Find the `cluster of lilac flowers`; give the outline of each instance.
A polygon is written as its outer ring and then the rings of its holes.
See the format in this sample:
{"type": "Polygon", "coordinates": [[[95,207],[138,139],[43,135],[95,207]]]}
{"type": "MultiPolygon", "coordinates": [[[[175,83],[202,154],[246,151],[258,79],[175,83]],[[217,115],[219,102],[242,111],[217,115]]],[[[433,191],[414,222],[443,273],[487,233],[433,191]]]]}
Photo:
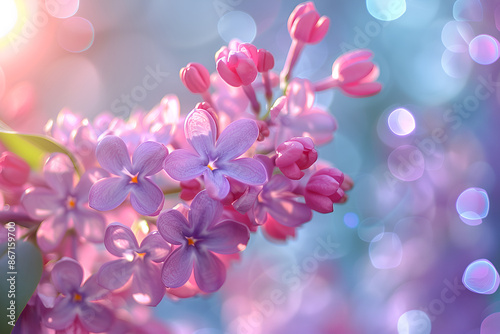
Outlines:
{"type": "Polygon", "coordinates": [[[122,333],[128,330],[135,333],[162,333],[153,320],[140,327],[134,320],[133,311],[117,312],[118,308],[132,304],[156,306],[165,295],[173,298],[184,298],[217,291],[224,283],[228,267],[246,247],[251,234],[260,228],[269,239],[282,241],[295,236],[297,228],[311,220],[313,212],[332,213],[334,204],[347,201],[346,193],[353,185],[351,178],[325,162],[318,161],[317,147],[332,141],[338,123],[329,112],[315,105],[315,92],[335,88],[352,97],[370,96],[379,92],[382,86],[376,82],[379,68],[371,61],[372,53],[367,50],[354,51],[339,57],[333,64],[331,75],[317,83],[291,75],[304,47],[322,41],[328,29],[329,19],[319,15],[312,2],[298,5],[287,21],[292,43],[283,71],[278,74],[274,71],[274,59],[272,54],[251,44],[234,41],[216,52],[216,72],[211,74],[202,64],[190,63],[180,71],[180,79],[190,91],[203,99],[184,118],[180,114],[179,100],[173,95],[168,95],[149,112],[134,111],[127,121],[103,112],[91,122],[67,110],[62,110],[57,119],[47,124],[47,135],[70,150],[73,160],[64,153],[54,153],[48,159],[41,174],[36,173],[20,158],[6,151],[0,159],[0,182],[8,208],[2,212],[3,221],[22,221],[27,228],[25,237],[34,240],[44,255],[44,273],[37,289],[19,322],[32,324],[24,326],[26,334],[35,325],[39,333],[51,328],[58,331],[122,333]]]}

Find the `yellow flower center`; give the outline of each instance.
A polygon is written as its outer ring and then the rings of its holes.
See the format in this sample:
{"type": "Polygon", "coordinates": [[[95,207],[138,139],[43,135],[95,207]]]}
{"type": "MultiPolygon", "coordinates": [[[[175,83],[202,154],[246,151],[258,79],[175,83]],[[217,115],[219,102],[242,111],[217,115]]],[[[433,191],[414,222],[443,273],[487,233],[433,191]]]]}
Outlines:
{"type": "Polygon", "coordinates": [[[73,297],[73,301],[77,302],[81,302],[82,300],[82,295],[78,293],[75,293],[73,297]]]}
{"type": "Polygon", "coordinates": [[[129,182],[136,184],[138,183],[138,175],[134,175],[136,176],[131,177],[131,181],[129,182]]]}
{"type": "Polygon", "coordinates": [[[214,169],[214,168],[210,162],[207,166],[212,172],[214,169]]]}
{"type": "Polygon", "coordinates": [[[194,238],[190,237],[189,237],[187,238],[186,238],[188,242],[189,247],[190,246],[194,246],[196,241],[194,238]]]}
{"type": "Polygon", "coordinates": [[[139,256],[142,260],[146,254],[147,253],[143,252],[141,253],[137,253],[138,257],[139,256]]]}
{"type": "Polygon", "coordinates": [[[67,201],[67,205],[68,209],[74,209],[76,205],[76,201],[75,198],[70,196],[67,201]]]}

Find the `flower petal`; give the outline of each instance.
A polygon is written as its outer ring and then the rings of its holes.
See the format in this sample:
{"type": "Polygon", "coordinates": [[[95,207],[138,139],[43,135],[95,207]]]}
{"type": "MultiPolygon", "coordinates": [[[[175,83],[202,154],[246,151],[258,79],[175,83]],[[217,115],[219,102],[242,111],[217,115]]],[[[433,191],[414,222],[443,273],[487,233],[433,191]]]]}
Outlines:
{"type": "Polygon", "coordinates": [[[65,298],[60,298],[53,308],[48,311],[44,316],[44,324],[48,327],[57,330],[63,330],[71,326],[75,319],[77,312],[75,305],[71,301],[71,297],[67,297],[65,298]]]}
{"type": "Polygon", "coordinates": [[[176,288],[180,287],[185,284],[188,280],[191,274],[193,269],[194,253],[195,251],[193,246],[186,247],[182,246],[173,251],[167,258],[164,263],[161,276],[164,285],[169,288],[176,288]]]}
{"type": "Polygon", "coordinates": [[[74,167],[71,161],[67,155],[60,153],[55,153],[50,156],[45,165],[43,171],[45,180],[49,187],[55,190],[59,194],[63,195],[67,195],[73,189],[74,183],[74,167]]]}
{"type": "Polygon", "coordinates": [[[185,233],[190,227],[189,223],[184,216],[178,211],[173,209],[162,213],[158,216],[157,223],[158,230],[162,237],[168,242],[175,245],[180,245],[184,243],[185,239],[185,233]]]}
{"type": "Polygon", "coordinates": [[[220,259],[212,253],[208,251],[204,252],[198,252],[195,259],[194,268],[194,274],[196,282],[199,288],[203,291],[207,293],[215,292],[221,287],[225,280],[226,276],[226,269],[224,265],[220,259]]]}
{"type": "Polygon", "coordinates": [[[162,299],[165,293],[165,287],[160,278],[160,269],[155,265],[149,262],[150,263],[142,263],[137,267],[133,278],[131,290],[133,296],[136,301],[141,304],[151,306],[156,306],[162,299]]]}
{"type": "Polygon", "coordinates": [[[168,151],[165,146],[156,142],[148,141],[141,144],[135,151],[132,158],[133,169],[135,173],[139,172],[140,174],[145,176],[157,174],[163,167],[163,163],[168,153],[168,151]]]}
{"type": "Polygon", "coordinates": [[[311,220],[312,218],[312,211],[306,204],[298,202],[291,198],[288,199],[284,198],[273,202],[266,206],[266,208],[271,216],[278,222],[283,225],[291,227],[296,227],[301,225],[311,220]]]}
{"type": "Polygon", "coordinates": [[[165,197],[161,189],[157,185],[147,178],[145,178],[136,183],[131,188],[131,192],[130,201],[133,208],[140,214],[153,216],[158,214],[161,209],[162,209],[165,197]]]}
{"type": "Polygon", "coordinates": [[[223,207],[221,203],[217,200],[212,199],[209,195],[207,191],[202,191],[193,199],[190,210],[188,214],[188,218],[191,225],[193,226],[195,235],[198,235],[209,228],[212,225],[217,222],[221,215],[223,207]]]}
{"type": "Polygon", "coordinates": [[[208,161],[204,161],[201,157],[186,150],[182,149],[177,149],[168,155],[165,160],[164,167],[165,171],[175,180],[180,181],[185,181],[193,179],[201,175],[207,168],[206,163],[207,165],[208,161]]]}
{"type": "Polygon", "coordinates": [[[90,332],[98,333],[107,331],[111,326],[114,320],[114,316],[112,312],[106,307],[98,303],[82,303],[78,315],[80,321],[83,327],[90,332]]]}
{"type": "Polygon", "coordinates": [[[147,259],[156,262],[163,262],[171,249],[170,245],[166,242],[158,231],[154,231],[146,236],[141,243],[141,245],[137,252],[140,253],[147,252],[147,259]]]}
{"type": "Polygon", "coordinates": [[[205,185],[207,192],[211,198],[221,200],[227,196],[230,190],[230,185],[224,174],[222,170],[218,169],[211,171],[207,169],[203,174],[204,178],[205,185]]]}
{"type": "Polygon", "coordinates": [[[367,83],[363,83],[356,85],[346,85],[341,87],[341,90],[347,95],[353,97],[367,97],[372,96],[377,94],[381,91],[382,87],[381,83],[375,82],[369,82],[367,83]]]}
{"type": "Polygon", "coordinates": [[[265,167],[258,160],[251,158],[242,158],[226,162],[219,168],[225,175],[230,177],[236,180],[249,185],[262,185],[267,182],[267,173],[265,167]]]}
{"type": "Polygon", "coordinates": [[[125,259],[121,259],[109,262],[102,265],[96,275],[97,277],[97,283],[101,286],[109,290],[115,290],[123,286],[128,282],[132,275],[134,271],[134,262],[131,262],[125,259]]]}
{"type": "Polygon", "coordinates": [[[58,210],[62,209],[62,204],[63,198],[59,195],[53,190],[48,188],[40,187],[30,188],[26,190],[21,199],[21,202],[26,211],[31,218],[41,220],[51,215],[55,215],[58,210]]]}
{"type": "Polygon", "coordinates": [[[309,111],[296,116],[293,126],[293,132],[295,136],[304,136],[312,138],[316,146],[319,145],[325,144],[331,140],[335,131],[337,128],[337,123],[335,118],[327,112],[318,108],[314,108],[309,111]]]}
{"type": "Polygon", "coordinates": [[[106,222],[103,216],[97,212],[92,210],[82,209],[74,213],[73,219],[74,227],[79,235],[88,241],[95,243],[99,243],[103,242],[104,232],[106,222]]]}
{"type": "Polygon", "coordinates": [[[219,160],[226,161],[234,159],[240,156],[248,150],[254,144],[258,137],[259,131],[257,124],[254,120],[246,119],[240,119],[229,124],[219,136],[215,149],[215,154],[219,160]]]}
{"type": "Polygon", "coordinates": [[[193,109],[186,118],[184,128],[186,139],[202,158],[209,158],[213,153],[217,130],[215,122],[212,116],[206,111],[202,109],[193,109]]]}
{"type": "Polygon", "coordinates": [[[100,211],[106,211],[114,209],[120,205],[126,198],[131,189],[131,183],[127,179],[119,177],[111,177],[109,178],[105,178],[98,181],[94,184],[90,190],[89,197],[89,206],[100,211]]]}
{"type": "Polygon", "coordinates": [[[96,150],[96,156],[99,163],[101,167],[105,169],[111,173],[117,175],[123,175],[124,170],[131,172],[132,167],[131,166],[130,157],[126,146],[123,140],[116,136],[112,135],[108,135],[101,139],[98,144],[96,150]]]}
{"type": "Polygon", "coordinates": [[[206,239],[200,241],[200,246],[203,245],[210,251],[220,254],[233,254],[244,250],[250,237],[248,228],[244,225],[235,221],[229,220],[225,220],[209,229],[206,239]]]}
{"type": "Polygon", "coordinates": [[[130,228],[120,223],[114,222],[109,225],[106,229],[104,239],[104,244],[109,253],[118,257],[122,257],[131,252],[132,251],[136,251],[139,247],[136,238],[134,234],[130,228]]]}
{"type": "Polygon", "coordinates": [[[70,258],[64,257],[54,265],[51,274],[51,278],[55,288],[64,295],[69,296],[76,290],[79,290],[83,279],[83,270],[80,264],[75,260],[70,258]]]}
{"type": "Polygon", "coordinates": [[[110,293],[109,289],[105,288],[98,284],[97,279],[97,275],[95,274],[89,277],[85,282],[80,290],[86,301],[93,301],[100,300],[106,297],[110,293]]]}
{"type": "Polygon", "coordinates": [[[66,214],[62,214],[49,217],[42,222],[37,232],[37,243],[40,248],[43,252],[50,252],[57,248],[61,242],[64,236],[67,229],[68,222],[68,218],[66,214]]]}
{"type": "Polygon", "coordinates": [[[101,168],[91,168],[84,173],[81,177],[77,185],[73,190],[72,195],[76,197],[78,203],[84,203],[88,202],[89,193],[92,186],[95,183],[99,180],[105,178],[110,177],[110,174],[105,170],[101,168]]]}

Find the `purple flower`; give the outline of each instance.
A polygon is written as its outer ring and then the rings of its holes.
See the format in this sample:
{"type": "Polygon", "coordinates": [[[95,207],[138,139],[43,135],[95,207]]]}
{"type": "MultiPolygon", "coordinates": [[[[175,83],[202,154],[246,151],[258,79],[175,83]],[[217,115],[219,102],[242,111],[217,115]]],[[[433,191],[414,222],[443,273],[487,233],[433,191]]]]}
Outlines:
{"type": "Polygon", "coordinates": [[[259,131],[255,121],[247,119],[240,119],[227,126],[216,141],[216,125],[209,113],[201,109],[194,109],[186,118],[184,132],[189,143],[197,153],[183,149],[174,150],[165,160],[164,168],[171,177],[178,181],[187,181],[203,175],[206,188],[209,195],[215,199],[222,199],[229,193],[230,185],[226,177],[230,177],[245,184],[254,185],[263,185],[267,180],[265,169],[259,161],[251,158],[244,158],[236,159],[248,150],[254,143],[259,135],[259,131]]]}
{"type": "Polygon", "coordinates": [[[249,239],[249,232],[246,226],[233,220],[220,220],[223,208],[220,202],[209,197],[206,191],[202,191],[193,200],[187,219],[180,211],[172,210],[161,213],[157,223],[160,234],[168,242],[177,247],[166,259],[162,271],[162,280],[166,287],[173,288],[181,287],[189,280],[194,267],[194,275],[196,283],[201,290],[208,293],[218,290],[225,281],[226,269],[223,263],[214,253],[221,254],[232,254],[244,250],[249,239]]]}
{"type": "Polygon", "coordinates": [[[104,289],[97,284],[95,275],[89,277],[82,287],[83,275],[83,270],[81,266],[77,261],[65,257],[56,263],[53,268],[51,274],[53,285],[61,294],[56,300],[54,306],[43,314],[43,318],[45,326],[57,330],[63,330],[68,328],[73,325],[75,321],[79,321],[83,327],[90,332],[103,332],[108,330],[114,321],[114,315],[107,307],[95,302],[105,297],[109,291],[104,289]]]}
{"type": "Polygon", "coordinates": [[[51,156],[44,167],[44,179],[49,187],[35,187],[27,189],[20,200],[30,218],[41,220],[41,224],[37,232],[37,242],[42,251],[46,252],[53,251],[60,243],[67,229],[72,225],[80,236],[91,242],[102,242],[104,233],[105,221],[101,214],[91,209],[87,206],[89,190],[96,180],[107,175],[106,171],[99,169],[90,169],[82,175],[78,184],[74,187],[74,168],[69,158],[65,154],[56,153],[51,156]]]}
{"type": "Polygon", "coordinates": [[[149,141],[141,144],[135,151],[131,161],[125,143],[118,137],[110,135],[103,138],[98,144],[96,150],[96,156],[101,166],[115,176],[102,179],[95,183],[90,190],[89,199],[89,205],[93,208],[101,211],[112,210],[124,202],[129,193],[131,193],[130,199],[132,206],[140,215],[157,215],[163,207],[164,197],[162,190],[148,178],[162,170],[164,160],[168,153],[167,149],[161,144],[149,141]]]}
{"type": "Polygon", "coordinates": [[[170,250],[170,245],[164,241],[160,234],[156,231],[149,234],[142,242],[139,247],[136,238],[130,228],[118,223],[112,223],[107,227],[104,239],[104,243],[106,248],[110,253],[123,259],[112,261],[104,264],[99,270],[97,274],[97,280],[98,284],[107,289],[112,290],[118,289],[127,283],[133,275],[131,291],[135,300],[142,304],[156,306],[161,300],[165,292],[165,288],[160,278],[160,272],[159,267],[154,263],[159,263],[164,261],[170,250]]]}

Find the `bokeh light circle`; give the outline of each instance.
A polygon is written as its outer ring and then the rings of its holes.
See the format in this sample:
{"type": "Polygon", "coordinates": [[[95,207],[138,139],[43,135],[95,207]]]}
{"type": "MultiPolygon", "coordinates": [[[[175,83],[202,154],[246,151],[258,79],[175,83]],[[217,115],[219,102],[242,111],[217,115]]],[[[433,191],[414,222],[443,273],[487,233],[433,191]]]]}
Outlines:
{"type": "Polygon", "coordinates": [[[415,128],[415,120],[412,114],[407,110],[403,108],[399,108],[390,113],[388,120],[388,124],[391,131],[397,135],[401,136],[405,136],[411,133],[415,128]]]}
{"type": "Polygon", "coordinates": [[[52,16],[56,18],[62,19],[71,17],[78,11],[79,5],[79,0],[45,0],[45,7],[48,13],[52,16]]]}
{"type": "Polygon", "coordinates": [[[488,65],[493,63],[497,61],[500,55],[499,52],[499,44],[498,40],[493,37],[489,35],[484,34],[476,36],[470,43],[469,46],[469,53],[472,59],[477,63],[483,65],[488,65]]]}
{"type": "Polygon", "coordinates": [[[402,244],[400,239],[397,234],[391,232],[387,232],[381,234],[377,236],[370,242],[369,249],[369,254],[371,262],[374,267],[378,269],[389,269],[397,267],[401,263],[402,255],[402,244]]]}
{"type": "Polygon", "coordinates": [[[344,215],[344,223],[347,227],[351,228],[355,228],[358,226],[359,222],[359,218],[357,214],[353,212],[349,212],[344,215]]]}
{"type": "Polygon", "coordinates": [[[483,321],[480,328],[480,334],[497,334],[499,333],[498,329],[500,328],[500,312],[499,312],[488,315],[483,321]]]}
{"type": "Polygon", "coordinates": [[[481,224],[483,219],[488,215],[490,203],[489,202],[489,198],[487,193],[485,189],[479,188],[468,188],[460,194],[456,202],[456,209],[462,220],[467,224],[472,226],[481,224]]]}
{"type": "Polygon", "coordinates": [[[94,42],[94,28],[91,22],[84,18],[80,17],[71,17],[64,20],[59,28],[58,35],[58,42],[61,47],[67,51],[75,53],[79,53],[88,50],[94,42]]]}
{"type": "Polygon", "coordinates": [[[232,39],[238,39],[244,42],[251,43],[256,36],[257,30],[256,24],[253,18],[248,14],[244,12],[240,11],[230,11],[219,19],[217,27],[219,34],[223,40],[229,43],[232,39]]]}
{"type": "Polygon", "coordinates": [[[406,11],[406,0],[366,0],[366,6],[369,13],[375,18],[379,20],[386,21],[391,21],[395,20],[403,15],[406,11]]]}
{"type": "Polygon", "coordinates": [[[483,8],[481,4],[480,0],[458,0],[454,3],[453,10],[453,15],[456,21],[481,21],[483,18],[483,8]]]}
{"type": "Polygon", "coordinates": [[[475,261],[468,265],[463,274],[462,281],[465,287],[471,291],[480,294],[492,294],[496,292],[499,286],[500,282],[500,278],[498,273],[496,269],[491,262],[485,259],[481,259],[475,261]]]}
{"type": "Polygon", "coordinates": [[[397,324],[398,334],[430,334],[432,326],[431,321],[428,315],[424,312],[420,310],[413,310],[406,312],[400,317],[397,324]]]}
{"type": "Polygon", "coordinates": [[[423,175],[425,168],[425,163],[423,154],[419,149],[411,145],[402,145],[391,152],[388,158],[388,166],[391,173],[397,178],[403,181],[413,181],[419,179],[423,175]]]}
{"type": "Polygon", "coordinates": [[[15,26],[18,20],[18,10],[16,4],[14,0],[2,0],[0,3],[0,38],[6,36],[15,26]]]}

